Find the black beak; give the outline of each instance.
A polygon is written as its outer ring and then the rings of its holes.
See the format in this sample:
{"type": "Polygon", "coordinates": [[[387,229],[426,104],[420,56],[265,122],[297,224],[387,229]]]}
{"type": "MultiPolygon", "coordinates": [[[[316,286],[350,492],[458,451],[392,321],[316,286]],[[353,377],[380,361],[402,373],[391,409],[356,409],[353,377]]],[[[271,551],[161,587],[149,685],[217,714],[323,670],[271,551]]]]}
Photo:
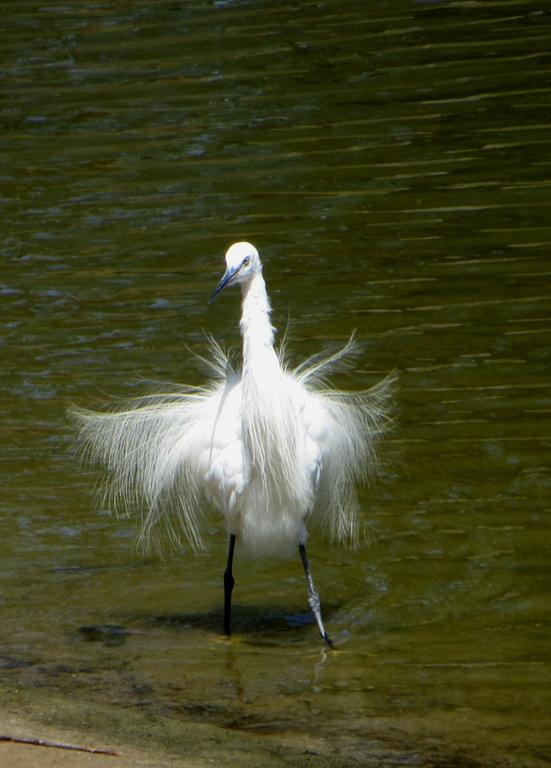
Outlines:
{"type": "Polygon", "coordinates": [[[229,283],[239,270],[239,267],[235,267],[227,270],[213,292],[208,303],[212,303],[226,286],[229,283]]]}

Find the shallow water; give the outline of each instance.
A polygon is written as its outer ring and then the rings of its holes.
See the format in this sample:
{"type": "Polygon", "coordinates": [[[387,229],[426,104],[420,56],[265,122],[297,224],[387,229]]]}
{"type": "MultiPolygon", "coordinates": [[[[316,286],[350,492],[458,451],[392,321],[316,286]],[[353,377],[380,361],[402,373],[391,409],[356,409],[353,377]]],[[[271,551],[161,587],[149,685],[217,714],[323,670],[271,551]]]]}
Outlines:
{"type": "Polygon", "coordinates": [[[2,385],[3,441],[0,559],[2,607],[0,685],[70,695],[76,719],[89,700],[161,722],[194,721],[275,740],[306,739],[316,753],[347,764],[544,765],[551,759],[549,597],[551,243],[549,35],[548,4],[535,2],[376,3],[134,2],[68,2],[49,6],[31,1],[4,9],[9,36],[2,47],[4,161],[2,167],[2,385]],[[74,458],[64,409],[72,401],[86,406],[140,392],[160,381],[198,383],[204,374],[189,350],[201,352],[206,330],[226,345],[238,345],[239,296],[228,294],[212,307],[206,302],[222,270],[224,249],[235,239],[250,239],[261,249],[277,327],[283,332],[290,316],[289,345],[297,360],[356,331],[366,348],[355,370],[336,379],[345,388],[365,388],[393,368],[399,373],[395,427],[385,445],[383,476],[360,496],[369,532],[359,551],[339,550],[316,538],[309,543],[312,564],[337,652],[323,652],[309,617],[300,562],[236,562],[235,638],[221,640],[221,578],[227,544],[219,520],[209,521],[209,553],[144,558],[134,547],[134,521],[114,519],[94,505],[95,474],[82,470],[74,458]]]}

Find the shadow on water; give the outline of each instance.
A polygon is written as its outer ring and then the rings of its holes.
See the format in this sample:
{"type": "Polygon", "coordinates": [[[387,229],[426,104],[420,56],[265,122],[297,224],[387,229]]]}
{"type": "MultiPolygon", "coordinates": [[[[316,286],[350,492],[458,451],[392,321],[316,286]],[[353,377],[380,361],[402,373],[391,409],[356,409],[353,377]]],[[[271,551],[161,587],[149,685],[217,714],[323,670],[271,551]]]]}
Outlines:
{"type": "MultiPolygon", "coordinates": [[[[234,603],[232,611],[232,636],[228,638],[223,634],[223,613],[222,609],[183,613],[175,612],[153,615],[134,614],[125,616],[126,624],[97,624],[83,625],[78,628],[79,635],[88,642],[97,642],[109,646],[119,646],[124,644],[134,631],[146,632],[150,629],[161,628],[174,633],[186,633],[191,640],[194,632],[205,638],[216,641],[229,641],[236,640],[240,643],[259,644],[263,646],[287,644],[301,644],[315,647],[317,635],[317,626],[314,618],[310,611],[290,613],[288,607],[242,605],[234,603]],[[315,635],[310,632],[311,627],[315,629],[315,635]],[[307,637],[302,630],[308,630],[307,637]]],[[[349,633],[343,632],[333,638],[336,648],[349,637],[349,633]]],[[[332,613],[339,607],[335,604],[328,604],[324,609],[324,614],[330,621],[332,613]]]]}
{"type": "MultiPolygon", "coordinates": [[[[232,632],[243,641],[252,643],[261,642],[265,644],[285,642],[303,642],[304,638],[300,630],[307,627],[317,627],[311,612],[289,613],[288,609],[275,607],[242,605],[235,603],[232,609],[232,632]]],[[[154,616],[150,620],[150,624],[166,627],[180,631],[198,630],[220,636],[223,625],[223,612],[219,610],[200,613],[175,613],[154,616]]],[[[331,612],[336,606],[327,605],[324,609],[324,615],[330,618],[331,612]]],[[[312,642],[312,637],[309,633],[308,642],[312,642]]]]}

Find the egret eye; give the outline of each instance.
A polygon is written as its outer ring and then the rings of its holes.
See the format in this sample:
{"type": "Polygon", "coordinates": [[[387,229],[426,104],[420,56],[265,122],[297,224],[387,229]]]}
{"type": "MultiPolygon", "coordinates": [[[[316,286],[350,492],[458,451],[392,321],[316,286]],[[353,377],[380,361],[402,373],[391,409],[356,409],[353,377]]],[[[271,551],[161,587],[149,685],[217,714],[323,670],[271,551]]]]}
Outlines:
{"type": "Polygon", "coordinates": [[[243,266],[247,267],[250,262],[250,257],[246,256],[242,263],[242,267],[243,266]]]}

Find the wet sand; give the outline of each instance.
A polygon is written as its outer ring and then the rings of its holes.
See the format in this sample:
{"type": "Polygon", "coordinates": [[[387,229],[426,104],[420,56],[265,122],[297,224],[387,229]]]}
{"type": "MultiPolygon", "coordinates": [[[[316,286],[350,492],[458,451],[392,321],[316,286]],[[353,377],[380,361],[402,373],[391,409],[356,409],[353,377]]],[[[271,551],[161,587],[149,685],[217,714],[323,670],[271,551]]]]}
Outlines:
{"type": "Polygon", "coordinates": [[[153,716],[139,711],[62,697],[43,690],[32,690],[0,686],[0,737],[0,766],[8,768],[142,768],[201,768],[214,765],[222,767],[238,765],[242,768],[278,768],[292,764],[300,767],[310,765],[312,757],[316,756],[316,766],[348,766],[350,762],[326,754],[326,745],[318,744],[315,739],[280,734],[277,738],[246,733],[201,722],[153,716]],[[28,744],[25,740],[41,741],[115,752],[113,755],[82,751],[54,746],[28,744]]]}
{"type": "Polygon", "coordinates": [[[163,766],[170,768],[199,768],[208,763],[199,759],[189,760],[184,757],[165,755],[118,743],[91,732],[48,725],[18,714],[0,713],[0,737],[16,739],[42,741],[42,745],[0,740],[0,765],[12,768],[91,768],[159,768],[163,766]],[[63,747],[82,747],[100,752],[82,751],[63,747]],[[102,750],[113,752],[113,754],[100,754],[102,750]]]}
{"type": "Polygon", "coordinates": [[[48,742],[53,746],[28,744],[19,742],[0,741],[0,765],[12,768],[88,768],[92,766],[96,768],[133,768],[156,768],[162,765],[186,768],[199,765],[202,763],[167,757],[160,759],[157,755],[101,739],[90,733],[82,733],[77,730],[48,726],[19,715],[0,713],[0,737],[48,742]],[[112,751],[116,754],[111,755],[67,749],[53,744],[112,751]]]}

